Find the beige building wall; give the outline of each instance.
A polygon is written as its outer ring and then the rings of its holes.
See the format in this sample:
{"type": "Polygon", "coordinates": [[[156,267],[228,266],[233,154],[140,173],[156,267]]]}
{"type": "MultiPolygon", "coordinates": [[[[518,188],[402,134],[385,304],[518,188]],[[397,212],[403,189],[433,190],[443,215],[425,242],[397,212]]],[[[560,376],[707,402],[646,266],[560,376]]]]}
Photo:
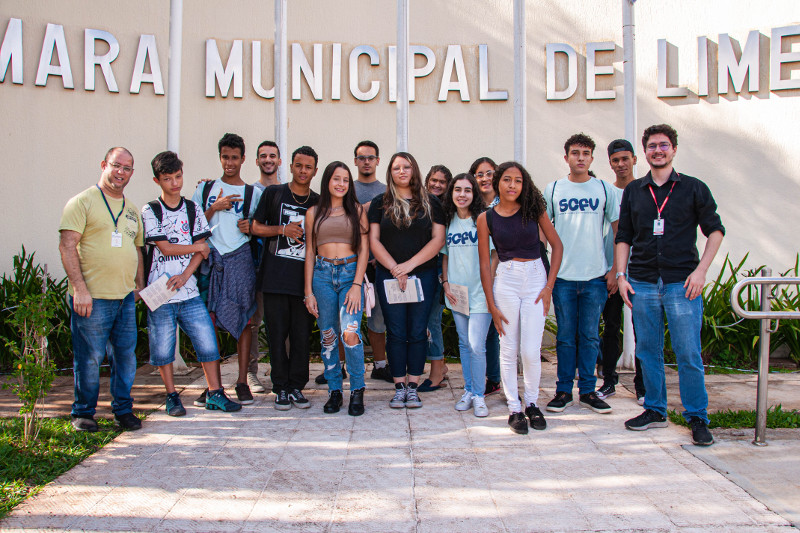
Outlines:
{"type": "MultiPolygon", "coordinates": [[[[57,229],[63,205],[70,197],[97,182],[102,155],[111,145],[124,145],[134,153],[136,171],[126,193],[139,207],[159,194],[148,165],[151,158],[166,147],[167,95],[155,95],[152,84],[143,83],[140,95],[129,91],[140,34],[155,34],[164,86],[168,84],[169,34],[169,1],[3,0],[0,12],[0,32],[4,33],[11,17],[23,20],[24,81],[14,85],[10,65],[0,86],[2,129],[0,183],[6,198],[0,219],[5,230],[0,236],[0,272],[9,270],[13,254],[23,245],[61,274],[57,229]],[[99,67],[95,67],[96,90],[84,90],[84,29],[108,30],[120,43],[120,53],[112,65],[120,93],[109,93],[99,67]],[[45,88],[34,84],[47,23],[63,25],[75,88],[64,90],[60,77],[50,76],[45,88]]],[[[800,24],[800,4],[795,0],[746,1],[674,0],[667,2],[636,2],[636,19],[639,132],[648,125],[667,121],[681,134],[675,168],[709,183],[728,232],[716,265],[729,251],[735,259],[750,251],[750,264],[785,269],[794,263],[799,214],[793,202],[800,192],[800,174],[793,158],[800,128],[800,90],[769,91],[769,47],[772,28],[800,24]],[[711,69],[711,96],[698,97],[697,37],[706,35],[713,44],[726,32],[743,48],[752,29],[761,32],[760,91],[716,94],[716,69],[711,69]],[[657,98],[657,41],[664,37],[679,49],[678,82],[692,92],[687,98],[657,98]]],[[[472,160],[486,154],[499,162],[513,158],[513,33],[512,2],[506,0],[414,1],[410,9],[410,41],[433,49],[437,62],[431,75],[415,80],[416,100],[410,106],[410,149],[424,170],[441,162],[456,172],[465,171],[472,160]],[[437,101],[448,44],[461,44],[471,100],[463,103],[453,91],[445,103],[437,101]],[[509,91],[508,101],[478,101],[478,44],[488,44],[490,88],[509,91]]],[[[569,135],[583,130],[599,143],[592,169],[602,178],[613,179],[604,150],[609,141],[624,135],[621,0],[551,0],[527,4],[527,165],[540,188],[567,173],[562,144],[569,135]],[[566,42],[578,52],[578,91],[566,101],[546,100],[545,45],[566,42]],[[598,78],[598,89],[614,89],[617,99],[588,101],[586,97],[586,42],[614,41],[617,50],[598,56],[602,65],[613,61],[614,75],[598,78]]],[[[323,44],[323,99],[316,102],[303,79],[301,100],[288,102],[290,151],[303,143],[315,147],[320,155],[319,177],[326,163],[339,158],[352,166],[352,147],[366,137],[380,144],[383,161],[378,170],[381,180],[395,145],[395,106],[388,99],[388,46],[395,43],[396,2],[385,0],[290,0],[288,42],[299,42],[311,63],[313,42],[323,44]],[[359,64],[362,90],[374,79],[382,84],[377,98],[365,103],[350,95],[348,58],[353,46],[372,45],[380,53],[380,66],[369,67],[364,56],[359,64]],[[341,100],[331,100],[331,43],[342,44],[341,100]]],[[[273,2],[250,0],[223,3],[207,0],[184,1],[180,154],[185,163],[184,195],[191,196],[198,178],[219,176],[216,142],[227,131],[240,133],[248,144],[243,176],[248,183],[256,180],[255,149],[260,141],[274,138],[274,100],[261,98],[252,90],[251,42],[261,40],[263,87],[272,87],[273,2]],[[206,40],[215,38],[224,64],[235,39],[243,40],[243,97],[205,97],[206,40]]],[[[783,77],[800,78],[800,63],[783,66],[783,77]]],[[[800,52],[800,37],[784,39],[784,51],[800,52]]],[[[563,65],[559,62],[559,82],[566,80],[563,65]]],[[[711,46],[710,63],[716,63],[716,48],[711,46]]],[[[640,156],[639,175],[648,169],[640,156]]]]}

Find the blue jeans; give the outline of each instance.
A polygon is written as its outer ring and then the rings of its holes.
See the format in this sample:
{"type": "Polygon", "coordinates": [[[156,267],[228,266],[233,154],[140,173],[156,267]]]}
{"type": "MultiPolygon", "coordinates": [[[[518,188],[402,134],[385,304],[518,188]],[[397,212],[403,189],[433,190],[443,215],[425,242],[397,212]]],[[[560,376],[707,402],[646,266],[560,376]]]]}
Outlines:
{"type": "Polygon", "coordinates": [[[490,325],[485,343],[486,363],[486,375],[487,379],[497,383],[501,382],[499,354],[500,352],[499,335],[492,321],[490,325]]]}
{"type": "Polygon", "coordinates": [[[423,302],[388,304],[384,284],[385,280],[395,278],[384,268],[378,265],[375,285],[387,328],[386,353],[393,377],[403,379],[406,375],[419,376],[423,373],[427,354],[427,324],[437,281],[437,270],[433,268],[415,274],[420,280],[424,296],[423,302]]]}
{"type": "Polygon", "coordinates": [[[579,376],[578,388],[580,394],[587,394],[595,391],[596,379],[594,373],[599,347],[599,319],[607,298],[606,279],[602,276],[588,281],[570,281],[557,278],[553,289],[553,300],[557,323],[557,375],[556,392],[572,393],[576,369],[577,365],[579,376]]]}
{"type": "Polygon", "coordinates": [[[686,290],[681,282],[665,284],[661,279],[656,283],[641,282],[630,279],[630,283],[635,293],[631,298],[633,319],[636,330],[636,356],[641,362],[646,391],[644,407],[667,416],[667,397],[663,355],[664,333],[664,317],[666,316],[678,367],[680,395],[684,409],[683,416],[687,421],[692,417],[698,417],[708,423],[707,409],[708,399],[704,381],[704,370],[701,355],[701,333],[703,313],[703,305],[701,296],[689,301],[685,295],[686,290]]]}
{"type": "Polygon", "coordinates": [[[94,416],[99,394],[99,374],[100,366],[107,352],[110,366],[110,392],[112,396],[112,411],[117,416],[132,412],[132,402],[131,391],[136,371],[136,362],[135,351],[137,336],[134,299],[132,292],[123,299],[117,300],[93,299],[92,311],[89,317],[81,317],[74,310],[72,296],[68,300],[71,312],[70,324],[74,358],[74,401],[71,412],[73,416],[84,417],[94,416]]]}
{"type": "Polygon", "coordinates": [[[428,320],[427,327],[430,336],[427,353],[428,360],[444,360],[444,349],[442,327],[442,314],[445,306],[441,303],[442,287],[437,280],[435,292],[432,298],[433,304],[431,308],[428,320]]]}
{"type": "Polygon", "coordinates": [[[493,317],[490,313],[472,313],[468,316],[457,312],[452,312],[458,336],[460,357],[465,385],[465,390],[479,397],[484,397],[486,374],[486,361],[485,350],[487,333],[493,317]]]}
{"type": "Polygon", "coordinates": [[[364,355],[360,324],[364,308],[363,289],[360,293],[360,308],[352,313],[348,313],[345,298],[353,283],[356,271],[357,262],[339,265],[334,265],[317,257],[314,267],[312,286],[317,303],[319,315],[317,322],[320,330],[323,361],[325,365],[324,375],[328,382],[329,391],[342,390],[342,375],[339,358],[338,341],[340,337],[344,346],[347,369],[350,374],[350,390],[364,389],[364,355]],[[344,331],[358,334],[358,342],[354,345],[349,345],[344,338],[344,331]]]}
{"type": "Polygon", "coordinates": [[[165,303],[154,311],[147,310],[148,330],[150,353],[150,364],[154,366],[164,366],[173,362],[176,342],[176,328],[178,324],[191,341],[196,353],[198,361],[202,363],[214,361],[220,359],[214,327],[207,309],[201,298],[197,296],[188,300],[172,303],[165,303]]]}

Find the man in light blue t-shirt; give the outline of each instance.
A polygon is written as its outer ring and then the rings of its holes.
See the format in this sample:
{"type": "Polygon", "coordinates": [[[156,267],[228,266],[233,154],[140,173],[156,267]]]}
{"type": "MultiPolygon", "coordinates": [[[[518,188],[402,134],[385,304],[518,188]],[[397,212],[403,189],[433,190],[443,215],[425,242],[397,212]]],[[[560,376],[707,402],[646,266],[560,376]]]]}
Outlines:
{"type": "Polygon", "coordinates": [[[556,394],[546,407],[548,411],[560,412],[573,403],[572,389],[577,365],[579,376],[579,404],[599,413],[610,413],[612,408],[595,393],[596,379],[594,373],[599,346],[599,319],[607,297],[606,274],[610,268],[604,250],[603,227],[607,221],[615,234],[619,215],[619,205],[611,185],[590,175],[589,168],[593,160],[594,140],[582,133],[571,136],[565,144],[565,158],[570,170],[569,176],[547,185],[544,195],[547,205],[547,211],[564,246],[564,254],[553,292],[553,299],[558,328],[557,333],[557,357],[558,361],[556,394]]]}

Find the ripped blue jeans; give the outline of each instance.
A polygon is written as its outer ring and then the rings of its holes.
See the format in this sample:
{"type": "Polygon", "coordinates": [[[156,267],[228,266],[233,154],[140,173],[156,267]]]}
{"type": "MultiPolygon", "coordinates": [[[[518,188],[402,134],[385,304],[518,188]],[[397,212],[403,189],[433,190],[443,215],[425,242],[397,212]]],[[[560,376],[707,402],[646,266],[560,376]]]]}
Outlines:
{"type": "Polygon", "coordinates": [[[361,321],[364,308],[363,289],[360,293],[360,305],[358,310],[348,314],[345,298],[353,283],[356,271],[357,262],[335,265],[318,257],[315,262],[312,285],[312,289],[317,302],[319,314],[317,321],[321,336],[322,358],[325,366],[324,375],[328,382],[329,391],[342,390],[342,376],[339,357],[339,339],[344,346],[347,370],[350,375],[350,390],[365,388],[364,375],[364,355],[361,330],[361,321]],[[348,342],[342,333],[356,333],[357,343],[348,342]]]}

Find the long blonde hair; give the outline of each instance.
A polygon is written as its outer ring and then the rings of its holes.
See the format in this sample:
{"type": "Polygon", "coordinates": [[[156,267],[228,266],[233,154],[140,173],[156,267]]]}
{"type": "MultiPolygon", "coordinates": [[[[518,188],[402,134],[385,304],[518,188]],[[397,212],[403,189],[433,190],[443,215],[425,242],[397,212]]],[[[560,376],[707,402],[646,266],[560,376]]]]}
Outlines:
{"type": "Polygon", "coordinates": [[[391,157],[387,170],[386,180],[387,188],[383,201],[383,209],[390,219],[393,225],[399,228],[409,228],[414,220],[421,212],[425,218],[431,218],[431,208],[429,196],[424,187],[419,167],[413,156],[406,152],[398,152],[391,157]],[[412,173],[409,185],[413,196],[410,200],[400,197],[393,179],[391,170],[394,162],[398,157],[406,160],[411,164],[412,173]]]}

